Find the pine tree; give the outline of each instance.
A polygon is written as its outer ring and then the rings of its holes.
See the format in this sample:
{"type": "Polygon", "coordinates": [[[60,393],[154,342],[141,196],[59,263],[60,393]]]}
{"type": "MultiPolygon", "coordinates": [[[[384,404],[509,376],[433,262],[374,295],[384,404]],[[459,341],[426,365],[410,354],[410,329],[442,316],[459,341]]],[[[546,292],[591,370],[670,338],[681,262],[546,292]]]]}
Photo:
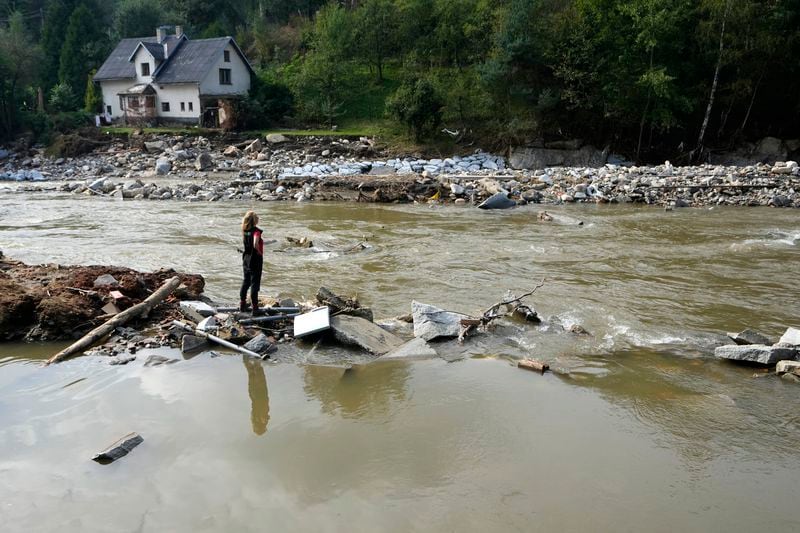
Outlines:
{"type": "Polygon", "coordinates": [[[46,93],[59,82],[59,68],[62,48],[66,31],[65,21],[69,20],[76,4],[75,0],[48,0],[45,10],[45,16],[42,31],[41,44],[44,56],[41,74],[41,83],[46,93]]]}
{"type": "Polygon", "coordinates": [[[72,13],[69,19],[63,46],[61,51],[59,71],[59,82],[71,86],[79,101],[84,101],[86,87],[84,79],[91,69],[99,67],[106,55],[107,42],[104,36],[100,31],[93,15],[85,3],[81,3],[72,13]]]}
{"type": "Polygon", "coordinates": [[[102,96],[100,92],[99,93],[93,80],[93,77],[97,69],[93,69],[89,74],[87,78],[87,82],[84,100],[84,110],[89,113],[97,113],[101,110],[102,102],[102,96]]]}

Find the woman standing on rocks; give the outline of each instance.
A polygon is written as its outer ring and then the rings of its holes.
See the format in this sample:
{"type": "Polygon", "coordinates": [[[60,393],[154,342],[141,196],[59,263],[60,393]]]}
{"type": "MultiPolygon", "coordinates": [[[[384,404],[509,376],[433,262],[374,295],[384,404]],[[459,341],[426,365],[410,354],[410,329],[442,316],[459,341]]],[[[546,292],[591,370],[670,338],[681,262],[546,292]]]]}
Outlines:
{"type": "Polygon", "coordinates": [[[252,312],[254,316],[259,314],[258,296],[263,268],[263,247],[262,230],[257,227],[259,216],[252,210],[246,213],[242,221],[243,249],[242,261],[243,265],[243,281],[240,292],[240,311],[245,312],[247,308],[247,294],[249,288],[252,307],[252,312]]]}

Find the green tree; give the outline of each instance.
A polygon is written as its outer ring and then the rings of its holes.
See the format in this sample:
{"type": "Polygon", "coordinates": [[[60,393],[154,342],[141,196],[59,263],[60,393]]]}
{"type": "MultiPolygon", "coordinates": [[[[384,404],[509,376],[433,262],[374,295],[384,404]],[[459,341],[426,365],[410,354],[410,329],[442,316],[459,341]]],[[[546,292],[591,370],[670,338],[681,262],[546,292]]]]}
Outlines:
{"type": "Polygon", "coordinates": [[[394,3],[390,0],[367,0],[356,13],[357,36],[355,41],[357,45],[358,54],[370,67],[375,69],[378,83],[384,82],[384,75],[383,71],[386,61],[396,53],[398,42],[399,29],[398,20],[398,11],[394,3]]]}
{"type": "Polygon", "coordinates": [[[297,98],[305,117],[323,119],[331,126],[335,118],[341,114],[345,94],[352,79],[352,69],[350,54],[354,26],[349,13],[337,4],[331,2],[317,12],[310,44],[311,50],[305,57],[294,81],[297,98]]]}
{"type": "Polygon", "coordinates": [[[413,132],[415,140],[420,141],[427,131],[435,130],[441,124],[443,103],[432,82],[428,78],[407,79],[389,100],[387,106],[390,113],[400,122],[405,125],[413,132]]]}
{"type": "Polygon", "coordinates": [[[75,9],[70,17],[61,53],[59,68],[59,82],[68,85],[74,90],[79,102],[84,100],[86,75],[94,68],[98,68],[105,59],[108,51],[108,42],[86,4],[82,3],[75,9]]]}
{"type": "Polygon", "coordinates": [[[19,110],[21,103],[21,93],[26,85],[32,83],[36,77],[41,58],[40,48],[32,41],[25,27],[24,19],[21,13],[17,11],[11,14],[7,27],[0,28],[0,138],[7,139],[15,132],[19,125],[19,110]]]}
{"type": "Polygon", "coordinates": [[[97,70],[93,70],[88,74],[84,100],[84,110],[88,113],[97,113],[102,111],[102,94],[98,89],[93,80],[93,77],[97,70]]]}
{"type": "Polygon", "coordinates": [[[176,15],[168,12],[162,0],[121,0],[114,11],[112,27],[112,33],[116,39],[148,36],[153,35],[156,28],[173,20],[177,20],[176,15]]]}
{"type": "Polygon", "coordinates": [[[65,83],[59,83],[51,89],[49,96],[48,102],[51,110],[55,112],[69,112],[78,110],[80,100],[70,86],[65,83]]]}
{"type": "Polygon", "coordinates": [[[48,0],[44,12],[44,23],[42,29],[41,45],[43,50],[43,63],[41,71],[41,82],[46,92],[59,82],[59,69],[61,54],[67,27],[64,21],[68,21],[77,3],[77,0],[48,0]]]}

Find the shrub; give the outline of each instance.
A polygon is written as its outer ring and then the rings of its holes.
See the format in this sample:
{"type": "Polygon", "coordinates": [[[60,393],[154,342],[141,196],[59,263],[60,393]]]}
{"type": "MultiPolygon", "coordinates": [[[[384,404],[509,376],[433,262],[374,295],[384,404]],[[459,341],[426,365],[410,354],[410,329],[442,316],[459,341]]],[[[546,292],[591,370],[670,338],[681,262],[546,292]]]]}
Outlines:
{"type": "Polygon", "coordinates": [[[442,117],[442,109],[444,104],[431,81],[425,78],[406,80],[388,101],[387,106],[389,113],[413,132],[416,141],[420,141],[425,132],[434,130],[440,125],[442,117]]]}

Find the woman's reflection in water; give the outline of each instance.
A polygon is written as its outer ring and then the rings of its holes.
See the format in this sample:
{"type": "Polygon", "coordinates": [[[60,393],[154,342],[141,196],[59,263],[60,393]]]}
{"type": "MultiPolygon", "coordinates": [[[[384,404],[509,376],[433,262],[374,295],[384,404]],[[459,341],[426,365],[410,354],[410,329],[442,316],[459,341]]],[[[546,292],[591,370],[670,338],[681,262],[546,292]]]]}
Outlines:
{"type": "Polygon", "coordinates": [[[243,354],[243,362],[248,374],[248,390],[251,402],[251,420],[253,432],[257,435],[263,435],[266,431],[269,419],[269,402],[266,378],[264,368],[261,361],[243,354]]]}

